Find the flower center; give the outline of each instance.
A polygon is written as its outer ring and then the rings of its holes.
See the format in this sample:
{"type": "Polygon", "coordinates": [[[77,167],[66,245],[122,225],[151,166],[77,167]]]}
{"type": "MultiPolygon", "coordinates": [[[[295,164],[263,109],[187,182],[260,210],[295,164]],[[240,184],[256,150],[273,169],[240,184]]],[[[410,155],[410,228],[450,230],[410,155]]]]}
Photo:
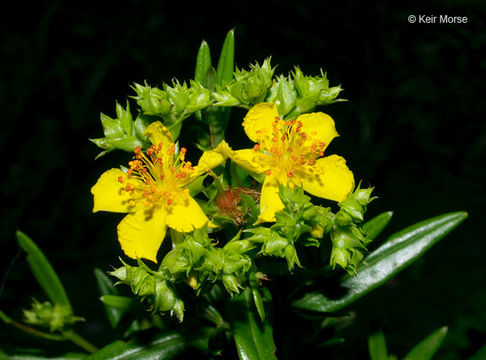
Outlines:
{"type": "Polygon", "coordinates": [[[270,134],[268,129],[262,129],[255,132],[259,138],[253,149],[254,151],[272,157],[271,163],[272,167],[264,172],[269,176],[274,170],[280,174],[285,174],[290,179],[294,177],[294,173],[304,166],[313,166],[317,158],[324,156],[325,143],[315,138],[317,132],[308,133],[302,130],[303,123],[294,119],[290,120],[283,120],[278,117],[272,122],[272,129],[270,134]]]}
{"type": "Polygon", "coordinates": [[[171,206],[174,201],[174,193],[181,190],[182,183],[182,179],[186,178],[190,172],[194,170],[191,162],[185,160],[186,148],[181,148],[177,158],[174,158],[175,148],[175,144],[170,144],[166,148],[160,142],[157,146],[153,145],[144,154],[139,145],[134,151],[136,158],[128,163],[130,167],[127,172],[127,181],[121,175],[117,180],[125,185],[121,192],[128,192],[131,197],[129,204],[132,208],[138,203],[143,203],[145,207],[150,208],[155,205],[164,205],[171,206]]]}

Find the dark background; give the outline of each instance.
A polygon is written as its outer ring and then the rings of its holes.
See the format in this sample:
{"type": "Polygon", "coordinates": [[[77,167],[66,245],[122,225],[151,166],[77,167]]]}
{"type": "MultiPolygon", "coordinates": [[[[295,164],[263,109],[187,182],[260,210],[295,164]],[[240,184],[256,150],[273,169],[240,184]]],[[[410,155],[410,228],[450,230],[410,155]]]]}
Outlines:
{"type": "MultiPolygon", "coordinates": [[[[59,272],[78,314],[89,320],[81,331],[99,346],[109,340],[97,295],[92,268],[107,270],[118,263],[120,252],[114,228],[122,216],[104,213],[92,215],[90,188],[104,170],[126,162],[126,153],[113,153],[97,161],[93,160],[99,151],[87,138],[102,137],[99,112],[114,116],[115,99],[123,104],[131,93],[130,83],[147,81],[156,86],[174,77],[185,81],[193,76],[196,53],[202,38],[209,42],[215,62],[227,30],[236,28],[236,64],[243,68],[270,55],[278,73],[286,73],[298,63],[306,74],[317,74],[321,67],[327,72],[332,85],[342,84],[349,102],[332,105],[323,109],[334,117],[340,135],[329,150],[345,157],[356,178],[376,187],[377,200],[370,206],[369,216],[388,210],[396,210],[388,234],[415,222],[449,211],[462,210],[469,212],[469,219],[399,276],[347,309],[356,313],[356,323],[341,332],[348,344],[327,350],[336,358],[361,359],[367,356],[367,335],[378,329],[384,329],[390,351],[402,357],[409,348],[439,326],[449,325],[449,333],[439,355],[440,359],[464,359],[486,343],[485,238],[483,234],[485,193],[486,127],[484,107],[486,58],[479,51],[486,46],[485,6],[478,1],[415,1],[404,3],[343,1],[325,4],[321,1],[294,2],[283,1],[231,4],[227,2],[204,3],[195,8],[184,2],[105,1],[76,4],[62,0],[22,5],[1,14],[0,141],[3,153],[1,237],[1,270],[3,275],[16,255],[15,230],[22,229],[40,245],[59,272]],[[412,14],[467,16],[468,24],[409,24],[407,17],[412,14]]],[[[21,307],[29,307],[31,295],[44,300],[24,261],[20,256],[6,280],[0,303],[0,309],[19,319],[21,307]]],[[[0,324],[0,332],[4,345],[22,335],[0,324]]]]}

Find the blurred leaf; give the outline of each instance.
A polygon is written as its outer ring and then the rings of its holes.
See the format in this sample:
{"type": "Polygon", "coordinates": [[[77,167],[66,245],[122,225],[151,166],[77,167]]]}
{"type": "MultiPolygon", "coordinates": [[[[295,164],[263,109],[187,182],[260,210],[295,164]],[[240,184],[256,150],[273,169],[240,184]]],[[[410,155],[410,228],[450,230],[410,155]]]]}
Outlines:
{"type": "Polygon", "coordinates": [[[455,212],[441,215],[421,222],[411,226],[393,235],[381,246],[364,259],[358,270],[355,277],[345,276],[341,279],[341,285],[349,291],[340,299],[331,299],[320,293],[315,292],[307,294],[294,302],[293,306],[300,309],[321,312],[332,312],[340,309],[359,299],[370,291],[381,285],[394,276],[400,271],[424,254],[428,249],[466,219],[468,213],[462,212],[455,212]]]}
{"type": "Polygon", "coordinates": [[[45,256],[35,243],[25,234],[18,230],[16,234],[19,245],[27,252],[27,259],[34,276],[39,284],[53,303],[67,306],[71,310],[71,305],[64,288],[60,280],[55,271],[45,256]]]}
{"type": "MultiPolygon", "coordinates": [[[[268,319],[262,322],[257,314],[253,305],[252,291],[248,286],[239,294],[234,296],[230,301],[228,314],[234,337],[238,353],[240,359],[250,359],[254,360],[263,359],[276,359],[275,353],[276,349],[273,338],[273,331],[271,323],[268,319]]],[[[265,292],[270,297],[268,290],[262,288],[265,292]]]]}
{"type": "Polygon", "coordinates": [[[82,359],[86,357],[86,353],[71,353],[71,352],[60,356],[52,357],[48,357],[39,355],[35,355],[30,353],[23,354],[19,353],[10,355],[3,354],[5,353],[0,353],[0,360],[63,360],[82,359]]]}
{"type": "Polygon", "coordinates": [[[197,55],[195,73],[195,80],[199,82],[202,85],[206,87],[206,81],[208,72],[211,67],[211,59],[210,50],[209,46],[206,41],[203,40],[201,44],[197,55]]]}
{"type": "Polygon", "coordinates": [[[6,323],[11,325],[28,334],[39,337],[45,339],[57,341],[62,341],[66,340],[66,336],[47,333],[18,322],[12,319],[2,311],[0,309],[0,319],[6,323]]]}
{"type": "Polygon", "coordinates": [[[388,211],[376,216],[370,220],[363,224],[362,228],[365,232],[367,241],[373,240],[383,231],[390,221],[393,215],[393,211],[388,211]]]}
{"type": "Polygon", "coordinates": [[[126,310],[122,308],[118,308],[106,303],[103,298],[108,295],[118,295],[119,293],[118,289],[114,285],[113,281],[100,269],[96,268],[94,271],[99,292],[102,297],[102,301],[104,304],[106,314],[112,328],[116,328],[116,327],[123,315],[126,310]]]}
{"type": "Polygon", "coordinates": [[[403,360],[430,360],[439,348],[443,341],[447,333],[448,329],[447,327],[442,327],[431,334],[412,349],[406,356],[403,360]]]}
{"type": "Polygon", "coordinates": [[[202,350],[207,349],[208,345],[209,335],[207,329],[202,329],[202,331],[187,336],[175,331],[166,331],[151,338],[147,339],[147,335],[139,336],[127,342],[121,341],[116,341],[110,344],[96,352],[86,357],[85,360],[97,360],[114,359],[121,360],[126,359],[149,360],[158,359],[156,360],[172,359],[177,355],[181,353],[185,350],[191,347],[195,347],[202,350]]]}
{"type": "Polygon", "coordinates": [[[469,360],[482,360],[486,359],[486,345],[484,345],[481,349],[474,354],[473,355],[469,360]]]}
{"type": "Polygon", "coordinates": [[[378,331],[369,336],[368,341],[369,354],[371,360],[387,360],[388,357],[386,344],[385,337],[382,331],[378,331]]]}
{"type": "Polygon", "coordinates": [[[109,307],[116,308],[114,309],[122,310],[122,314],[123,313],[127,310],[133,305],[134,301],[135,300],[129,297],[116,295],[103,295],[100,300],[109,307]]]}
{"type": "Polygon", "coordinates": [[[222,49],[218,63],[217,70],[216,78],[217,84],[221,85],[224,82],[229,82],[233,79],[234,65],[235,42],[234,39],[234,28],[227,33],[222,49]]]}

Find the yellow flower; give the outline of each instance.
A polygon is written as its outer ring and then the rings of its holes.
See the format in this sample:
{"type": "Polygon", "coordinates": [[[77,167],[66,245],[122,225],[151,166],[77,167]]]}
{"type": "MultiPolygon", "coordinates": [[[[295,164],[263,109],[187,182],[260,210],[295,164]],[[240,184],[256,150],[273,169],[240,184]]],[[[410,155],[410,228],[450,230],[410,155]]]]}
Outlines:
{"type": "Polygon", "coordinates": [[[283,205],[278,195],[278,183],[291,187],[296,186],[303,186],[304,190],[315,196],[336,201],[343,201],[354,186],[354,178],[353,174],[346,165],[345,159],[336,155],[324,157],[324,151],[334,137],[338,136],[333,119],[326,114],[319,112],[300,115],[296,120],[282,120],[279,116],[276,105],[272,103],[261,103],[250,109],[243,122],[244,129],[249,138],[256,143],[252,149],[233,150],[225,143],[216,149],[229,157],[239,165],[255,173],[266,175],[262,188],[260,204],[261,212],[257,223],[271,221],[275,221],[275,213],[283,209],[283,205]]]}
{"type": "Polygon", "coordinates": [[[103,173],[91,190],[94,197],[94,205],[93,212],[102,211],[129,213],[118,225],[118,238],[122,248],[126,255],[132,258],[143,258],[156,262],[157,252],[166,234],[167,226],[179,232],[188,232],[201,227],[208,223],[208,219],[195,200],[189,194],[189,190],[184,188],[191,183],[194,179],[208,170],[217,166],[225,160],[222,155],[213,151],[208,151],[203,154],[197,166],[193,167],[190,161],[185,161],[186,148],[181,148],[179,154],[175,157],[175,144],[169,131],[161,122],[155,122],[148,126],[144,135],[149,138],[153,144],[144,155],[139,146],[135,151],[135,158],[128,163],[130,167],[127,172],[118,169],[111,169],[103,173]]]}

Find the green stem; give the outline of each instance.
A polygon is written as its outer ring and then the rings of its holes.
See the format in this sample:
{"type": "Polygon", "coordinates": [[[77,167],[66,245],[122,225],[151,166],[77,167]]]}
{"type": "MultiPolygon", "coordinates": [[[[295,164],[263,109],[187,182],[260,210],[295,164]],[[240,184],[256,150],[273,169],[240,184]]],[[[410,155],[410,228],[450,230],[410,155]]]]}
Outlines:
{"type": "Polygon", "coordinates": [[[184,239],[182,233],[179,232],[171,228],[170,229],[170,234],[173,245],[176,246],[181,243],[182,243],[184,239]]]}
{"type": "Polygon", "coordinates": [[[63,333],[63,334],[66,338],[66,339],[71,341],[82,348],[88,352],[93,353],[99,350],[98,349],[98,348],[93,345],[81,336],[75,332],[71,330],[63,333]]]}

